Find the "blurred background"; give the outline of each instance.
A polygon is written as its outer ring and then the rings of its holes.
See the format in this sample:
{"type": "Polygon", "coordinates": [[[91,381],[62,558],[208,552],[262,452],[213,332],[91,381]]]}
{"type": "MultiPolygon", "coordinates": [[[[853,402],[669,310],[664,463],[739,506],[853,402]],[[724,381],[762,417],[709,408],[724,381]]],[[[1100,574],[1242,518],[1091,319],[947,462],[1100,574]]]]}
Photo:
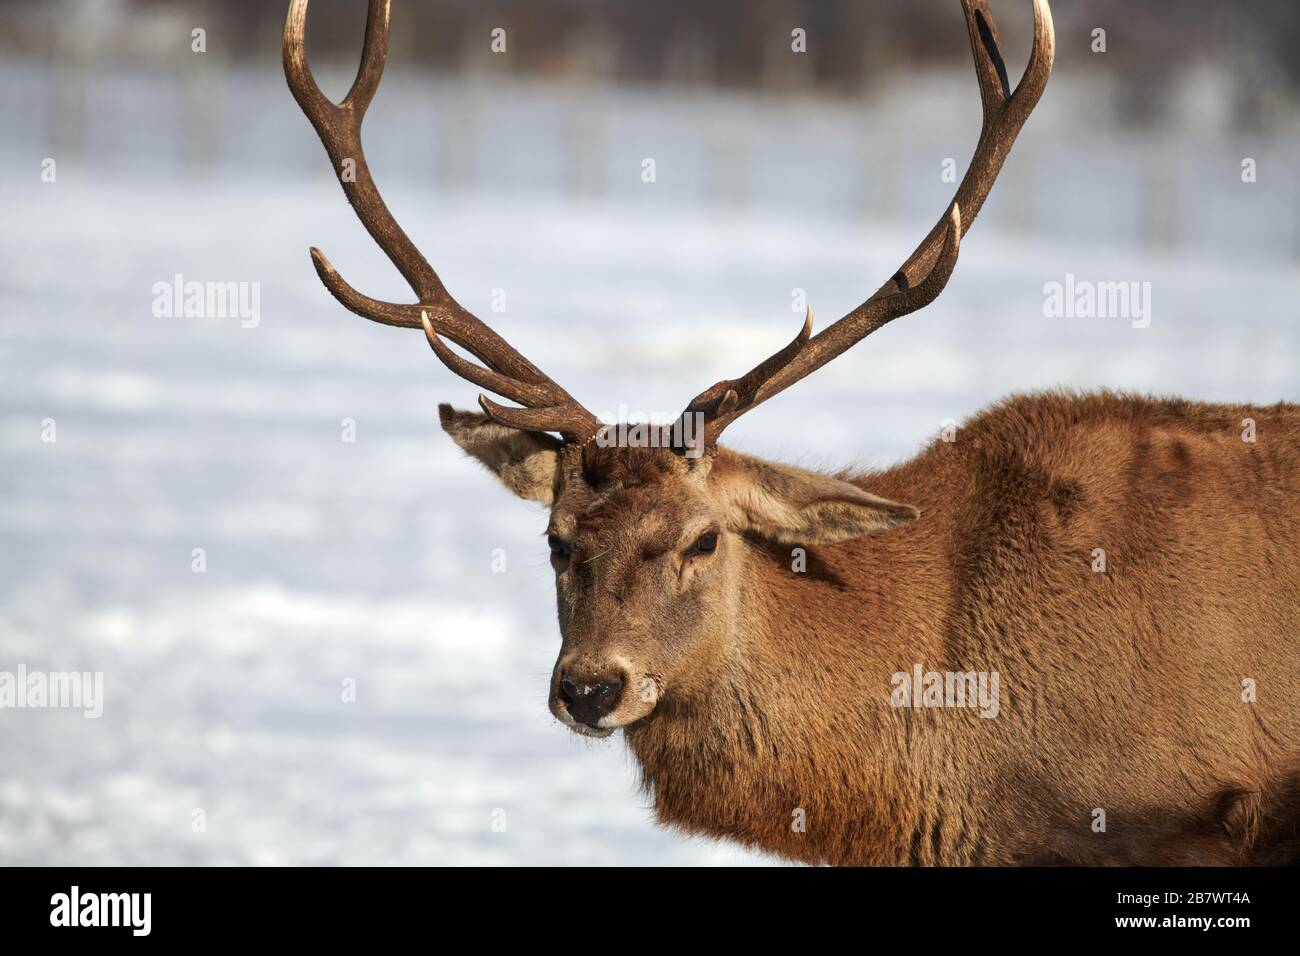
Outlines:
{"type": "MultiPolygon", "coordinates": [[[[306,248],[318,244],[353,285],[378,298],[410,300],[401,280],[351,214],[318,141],[284,86],[279,49],[285,2],[116,0],[5,0],[0,10],[0,666],[104,673],[104,713],[0,709],[0,864],[764,863],[757,854],[656,829],[621,739],[582,741],[553,721],[544,702],[558,638],[542,511],[502,492],[439,432],[436,401],[473,407],[476,392],[436,363],[418,333],[375,326],[347,313],[318,285],[306,248]],[[154,286],[179,277],[258,289],[257,319],[157,316],[154,286]]],[[[824,325],[852,308],[890,276],[947,205],[979,134],[979,97],[957,0],[397,0],[389,69],[366,121],[367,157],[390,206],[453,292],[595,411],[672,417],[702,387],[747,369],[794,334],[805,294],[824,325]]],[[[1300,399],[1300,57],[1300,7],[1292,0],[1059,0],[1056,73],[971,234],[946,294],[728,430],[733,447],[811,466],[883,467],[908,457],[943,426],[1008,393],[1067,384],[1260,403],[1300,399]],[[1072,274],[1085,281],[1151,283],[1150,320],[1048,317],[1043,286],[1072,274]]],[[[364,0],[315,0],[307,31],[313,69],[327,93],[341,98],[354,74],[365,18],[364,0]]],[[[1029,0],[993,0],[1013,83],[1029,54],[1029,0]]]]}

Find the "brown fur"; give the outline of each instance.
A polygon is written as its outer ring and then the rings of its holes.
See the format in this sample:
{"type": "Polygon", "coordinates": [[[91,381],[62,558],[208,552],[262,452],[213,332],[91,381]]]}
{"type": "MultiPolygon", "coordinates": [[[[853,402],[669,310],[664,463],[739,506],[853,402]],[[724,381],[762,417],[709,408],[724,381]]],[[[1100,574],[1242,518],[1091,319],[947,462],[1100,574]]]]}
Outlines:
{"type": "MultiPolygon", "coordinates": [[[[653,684],[652,700],[621,704],[617,715],[662,822],[695,833],[731,839],[792,859],[832,864],[1153,864],[1281,862],[1300,860],[1300,406],[1211,405],[1119,395],[1053,393],[1003,401],[894,469],[851,477],[848,484],[916,507],[920,519],[889,530],[808,546],[806,570],[792,571],[792,546],[741,517],[738,502],[758,494],[784,495],[766,463],[722,449],[704,465],[646,449],[563,449],[552,525],[579,545],[557,582],[564,644],[556,670],[618,667],[653,684]],[[990,720],[969,709],[906,709],[890,706],[891,675],[920,663],[926,671],[998,671],[1001,711],[990,720]],[[680,556],[701,527],[721,522],[724,538],[708,560],[680,556]],[[1241,699],[1246,676],[1258,682],[1258,702],[1241,699]],[[1257,442],[1241,440],[1244,418],[1256,420],[1257,442]],[[1106,573],[1092,570],[1096,548],[1106,552],[1106,573]],[[1092,830],[1095,809],[1105,810],[1106,832],[1092,830]]],[[[817,495],[835,479],[804,473],[817,495]]]]}

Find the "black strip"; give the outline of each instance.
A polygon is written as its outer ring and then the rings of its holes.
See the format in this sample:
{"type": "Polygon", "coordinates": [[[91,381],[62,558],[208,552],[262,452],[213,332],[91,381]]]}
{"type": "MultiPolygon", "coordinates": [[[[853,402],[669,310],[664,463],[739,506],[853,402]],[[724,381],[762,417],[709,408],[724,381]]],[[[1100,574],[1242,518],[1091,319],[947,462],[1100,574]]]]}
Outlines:
{"type": "MultiPolygon", "coordinates": [[[[437,865],[467,862],[499,863],[500,858],[448,857],[431,852],[431,868],[246,868],[0,867],[0,907],[5,943],[53,951],[52,942],[89,944],[86,951],[118,948],[123,940],[135,943],[133,926],[65,926],[52,918],[75,884],[80,900],[91,894],[150,893],[150,936],[171,952],[200,936],[228,949],[246,950],[252,936],[296,949],[374,946],[375,920],[411,933],[437,929],[448,913],[470,925],[500,923],[503,892],[520,936],[572,903],[572,890],[546,869],[484,867],[448,872],[437,865]]],[[[704,922],[733,901],[758,913],[773,912],[816,879],[827,906],[821,922],[849,930],[860,927],[863,898],[903,926],[928,927],[935,919],[934,899],[943,900],[943,918],[955,925],[1023,928],[1044,939],[1068,925],[1071,938],[1127,936],[1135,929],[1119,923],[1151,918],[1157,929],[1166,918],[1249,918],[1251,926],[1214,927],[1221,939],[1288,924],[1294,917],[1293,875],[1281,868],[1253,867],[1230,869],[1167,867],[955,868],[806,870],[785,866],[773,870],[741,869],[728,874],[723,889],[712,870],[674,870],[675,910],[704,922]]],[[[770,930],[762,920],[743,920],[706,939],[748,948],[770,930]]],[[[663,886],[664,877],[648,866],[617,870],[619,883],[651,893],[663,886]]],[[[598,866],[627,861],[636,849],[608,838],[595,846],[590,863],[598,866]]],[[[502,854],[516,847],[509,834],[501,834],[502,854]]],[[[813,840],[818,818],[809,818],[810,831],[798,838],[813,840]]],[[[513,943],[508,925],[496,934],[513,943]]]]}
{"type": "Polygon", "coordinates": [[[901,291],[905,292],[909,290],[910,286],[907,276],[901,269],[892,278],[892,279],[901,291]]]}
{"type": "Polygon", "coordinates": [[[987,54],[997,70],[1003,89],[1004,99],[1009,99],[1011,95],[1009,80],[1006,68],[995,39],[982,11],[976,9],[975,14],[977,28],[987,54]]]}

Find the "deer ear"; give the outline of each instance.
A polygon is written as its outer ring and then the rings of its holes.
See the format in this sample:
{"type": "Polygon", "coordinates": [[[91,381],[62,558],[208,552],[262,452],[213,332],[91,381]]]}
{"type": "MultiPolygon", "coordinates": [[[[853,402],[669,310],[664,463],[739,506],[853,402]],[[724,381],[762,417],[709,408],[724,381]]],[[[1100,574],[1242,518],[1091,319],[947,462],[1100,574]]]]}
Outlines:
{"type": "Polygon", "coordinates": [[[521,430],[502,425],[482,414],[455,410],[450,404],[439,404],[439,417],[444,430],[460,448],[487,468],[510,490],[523,499],[536,501],[548,506],[554,504],[557,473],[561,441],[548,433],[521,430]]]}
{"type": "Polygon", "coordinates": [[[733,529],[740,531],[750,531],[783,544],[832,544],[906,524],[918,518],[918,509],[873,495],[846,481],[803,469],[728,452],[722,468],[714,467],[712,476],[719,484],[728,503],[733,529]]]}

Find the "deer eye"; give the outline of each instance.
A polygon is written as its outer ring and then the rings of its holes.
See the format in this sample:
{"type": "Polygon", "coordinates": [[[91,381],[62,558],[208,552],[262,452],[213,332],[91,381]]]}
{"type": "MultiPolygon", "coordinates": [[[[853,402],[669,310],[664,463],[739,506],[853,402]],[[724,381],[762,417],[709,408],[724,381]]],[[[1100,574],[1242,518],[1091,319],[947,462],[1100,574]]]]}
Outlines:
{"type": "Polygon", "coordinates": [[[567,561],[571,557],[572,551],[572,544],[566,541],[554,534],[548,534],[547,538],[553,560],[567,561]]]}
{"type": "Polygon", "coordinates": [[[701,535],[687,551],[687,556],[706,554],[714,552],[717,546],[718,534],[716,531],[708,531],[701,535]]]}

